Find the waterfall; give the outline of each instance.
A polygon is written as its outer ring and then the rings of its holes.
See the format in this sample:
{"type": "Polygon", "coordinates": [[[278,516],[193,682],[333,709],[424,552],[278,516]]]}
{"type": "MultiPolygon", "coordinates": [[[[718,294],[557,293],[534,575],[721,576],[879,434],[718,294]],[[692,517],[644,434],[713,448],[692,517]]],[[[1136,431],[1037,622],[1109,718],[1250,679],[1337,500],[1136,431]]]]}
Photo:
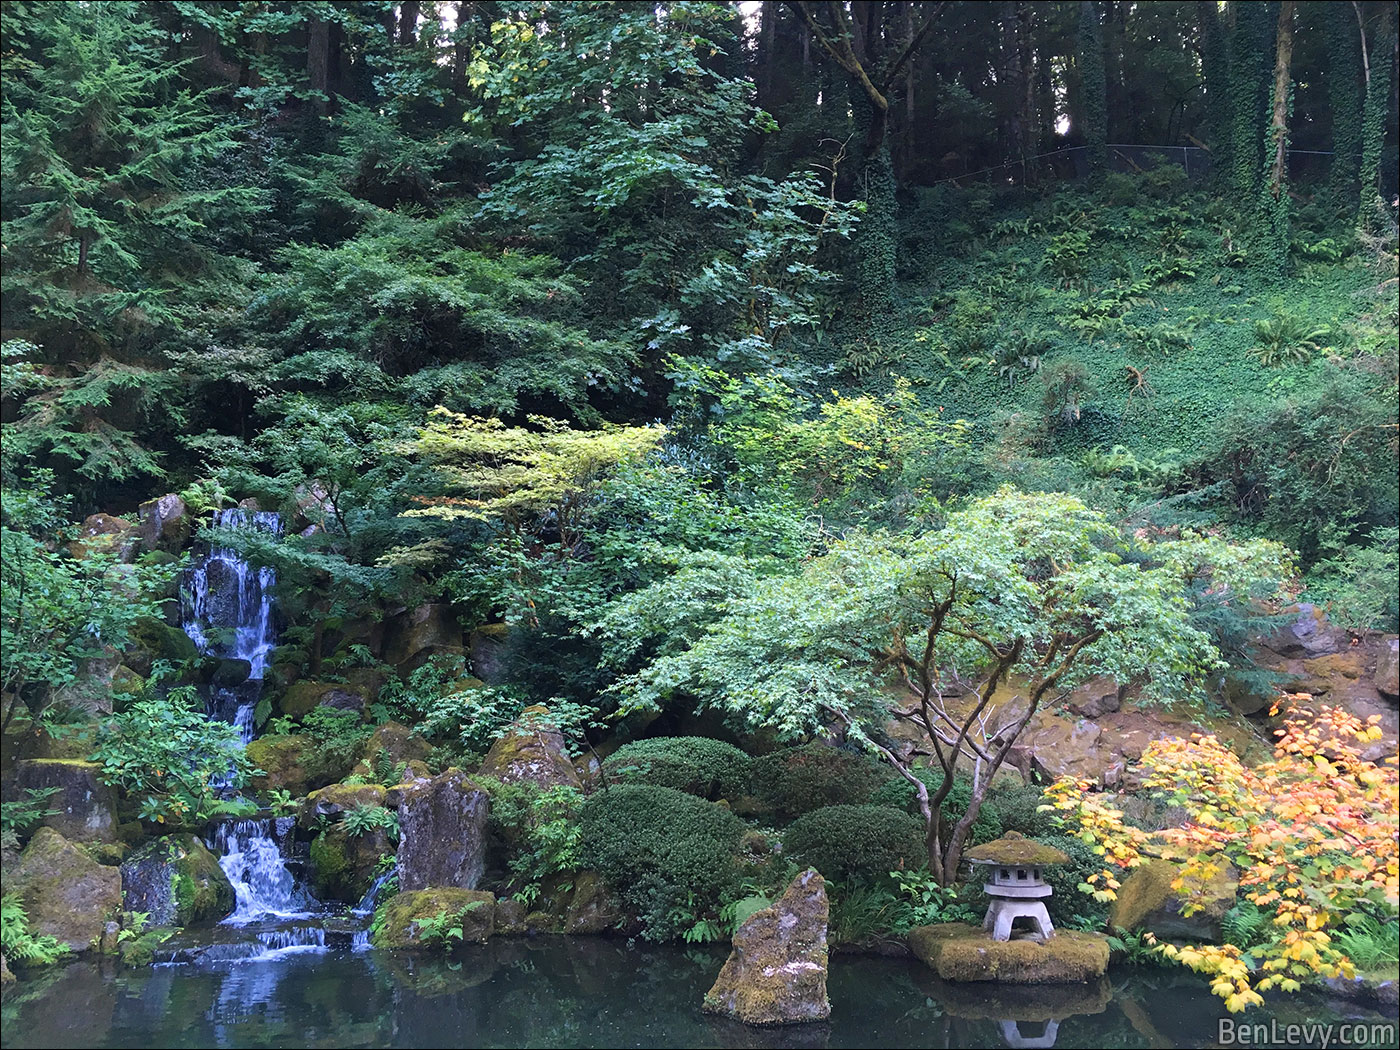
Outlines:
{"type": "Polygon", "coordinates": [[[395,863],[377,877],[359,903],[351,910],[352,914],[362,918],[373,914],[378,902],[379,896],[386,884],[397,875],[397,867],[395,863]]]}
{"type": "MultiPolygon", "coordinates": [[[[245,743],[253,738],[255,708],[261,693],[261,684],[276,642],[272,600],[275,572],[271,567],[254,568],[230,548],[214,547],[188,570],[182,593],[182,627],[201,653],[225,660],[247,661],[248,675],[216,675],[208,703],[208,714],[236,725],[245,743]]],[[[280,517],[275,513],[235,508],[214,512],[215,527],[280,535],[280,517]]]]}
{"type": "Polygon", "coordinates": [[[289,817],[230,821],[218,825],[211,846],[218,852],[220,865],[232,884],[236,895],[235,911],[223,921],[234,926],[271,919],[306,916],[314,906],[308,895],[299,887],[286,861],[286,852],[290,847],[295,820],[289,817]]]}

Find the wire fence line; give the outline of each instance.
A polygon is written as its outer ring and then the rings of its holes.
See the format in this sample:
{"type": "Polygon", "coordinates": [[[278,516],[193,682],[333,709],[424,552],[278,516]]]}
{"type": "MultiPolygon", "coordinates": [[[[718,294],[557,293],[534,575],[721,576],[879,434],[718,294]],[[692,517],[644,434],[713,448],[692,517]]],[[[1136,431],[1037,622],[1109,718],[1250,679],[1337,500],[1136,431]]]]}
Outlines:
{"type": "MultiPolygon", "coordinates": [[[[1107,148],[1110,168],[1117,171],[1140,171],[1165,163],[1173,163],[1183,168],[1188,179],[1199,179],[1209,175],[1212,159],[1210,151],[1197,146],[1127,144],[1108,144],[1107,148]]],[[[1066,146],[1028,159],[1043,169],[1045,174],[1061,179],[1083,178],[1090,174],[1088,146],[1066,146]]],[[[1289,149],[1287,153],[1289,176],[1295,178],[1313,178],[1326,176],[1333,151],[1289,149]]],[[[1015,160],[998,165],[937,180],[931,186],[985,178],[1005,171],[1011,179],[1027,160],[1015,160]]],[[[1394,179],[1389,165],[1384,165],[1383,179],[1394,179]]]]}

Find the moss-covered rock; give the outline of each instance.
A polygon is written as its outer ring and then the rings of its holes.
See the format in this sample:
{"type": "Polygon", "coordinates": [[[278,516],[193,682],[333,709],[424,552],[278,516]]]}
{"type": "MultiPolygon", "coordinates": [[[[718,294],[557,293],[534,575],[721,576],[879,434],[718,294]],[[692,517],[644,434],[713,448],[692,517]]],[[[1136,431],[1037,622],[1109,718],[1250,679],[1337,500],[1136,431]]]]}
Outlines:
{"type": "Polygon", "coordinates": [[[124,664],[143,676],[148,676],[155,660],[165,660],[177,666],[196,661],[199,655],[195,644],[182,630],[154,617],[142,617],[136,621],[129,632],[131,646],[124,658],[124,664]]]}
{"type": "Polygon", "coordinates": [[[406,611],[385,623],[384,660],[392,666],[399,667],[407,664],[426,650],[444,647],[461,649],[463,644],[463,630],[452,607],[446,604],[426,604],[406,611]]]}
{"type": "Polygon", "coordinates": [[[149,551],[158,550],[177,554],[190,539],[193,529],[192,516],[182,498],[175,494],[169,493],[139,505],[138,512],[138,529],[144,548],[149,551]]]}
{"type": "Polygon", "coordinates": [[[468,636],[468,646],[473,670],[480,679],[489,684],[499,684],[506,679],[506,660],[509,625],[502,623],[481,625],[468,636]]]}
{"type": "Polygon", "coordinates": [[[1227,863],[1190,901],[1201,909],[1188,916],[1183,913],[1188,899],[1171,888],[1180,871],[1177,865],[1167,860],[1154,860],[1135,868],[1123,882],[1109,914],[1109,923],[1116,928],[1128,932],[1144,928],[1164,938],[1188,939],[1208,943],[1221,943],[1223,917],[1235,904],[1238,881],[1237,873],[1227,863]]]}
{"type": "Polygon", "coordinates": [[[463,942],[476,943],[487,941],[494,931],[496,903],[494,893],[451,887],[434,887],[399,893],[384,904],[376,917],[373,941],[375,947],[385,949],[421,949],[420,932],[422,922],[442,916],[462,916],[463,942]]]}
{"type": "Polygon", "coordinates": [[[530,932],[526,921],[527,913],[526,906],[512,898],[501,898],[496,903],[494,934],[498,936],[522,936],[530,932]]]}
{"type": "Polygon", "coordinates": [[[779,1025],[822,1020],[831,1014],[826,986],[828,958],[827,935],[829,904],[823,879],[816,871],[809,869],[796,877],[774,904],[753,914],[734,934],[732,952],[702,1004],[705,1012],[729,1016],[750,1025],[779,1025]]]}
{"type": "Polygon", "coordinates": [[[302,735],[257,737],[246,746],[247,760],[256,768],[262,770],[264,775],[251,778],[250,786],[254,791],[285,790],[296,796],[304,794],[310,782],[310,772],[306,765],[306,755],[314,745],[309,737],[302,735]]]}
{"type": "Polygon", "coordinates": [[[377,779],[383,771],[391,770],[397,775],[401,766],[426,760],[431,750],[430,745],[420,737],[414,735],[409,727],[391,721],[378,726],[371,735],[365,746],[363,757],[351,772],[367,779],[372,777],[377,779]]]}
{"type": "Polygon", "coordinates": [[[1400,639],[1395,634],[1381,637],[1378,650],[1377,661],[1373,677],[1375,688],[1382,694],[1392,700],[1400,699],[1400,639]]]}
{"type": "Polygon", "coordinates": [[[72,557],[81,560],[96,554],[112,554],[124,561],[130,561],[134,557],[138,538],[137,530],[129,520],[103,513],[97,513],[87,517],[79,528],[77,536],[69,542],[69,550],[72,557]]]}
{"type": "Polygon", "coordinates": [[[335,900],[354,903],[362,899],[374,881],[380,860],[394,851],[384,829],[375,829],[362,835],[349,835],[343,825],[337,825],[324,830],[312,841],[309,852],[312,880],[318,899],[335,900]]]}
{"type": "Polygon", "coordinates": [[[233,910],[236,900],[233,887],[214,856],[197,836],[189,833],[158,838],[146,844],[127,857],[120,868],[124,910],[148,913],[153,926],[186,926],[197,923],[219,921],[233,910]]]}
{"type": "Polygon", "coordinates": [[[995,981],[1013,984],[1053,984],[1091,981],[1103,975],[1108,966],[1109,950],[1107,939],[1101,935],[1072,930],[1059,930],[1045,941],[1025,939],[995,942],[985,930],[960,923],[916,927],[907,937],[910,948],[944,980],[964,982],[977,981],[995,981]]]}
{"type": "Polygon", "coordinates": [[[623,920],[623,911],[620,903],[612,893],[601,875],[593,871],[582,871],[574,877],[564,921],[564,933],[578,935],[594,935],[603,933],[617,928],[623,920]]]}
{"type": "Polygon", "coordinates": [[[99,778],[100,764],[72,758],[42,758],[17,762],[6,794],[7,798],[23,798],[27,790],[53,790],[47,801],[48,815],[43,818],[43,825],[55,829],[67,839],[78,841],[115,842],[117,838],[116,801],[110,789],[99,778]]]}
{"type": "Polygon", "coordinates": [[[524,709],[504,734],[493,743],[479,770],[479,775],[505,783],[529,782],[543,787],[568,786],[581,789],[581,782],[576,769],[567,755],[562,734],[549,720],[547,707],[534,705],[524,709]]]}
{"type": "Polygon", "coordinates": [[[289,684],[283,693],[279,703],[281,713],[292,718],[301,719],[318,705],[327,694],[343,686],[339,683],[303,678],[289,684]]]}
{"type": "Polygon", "coordinates": [[[304,799],[298,809],[298,825],[306,830],[315,830],[338,818],[348,810],[358,808],[384,805],[386,793],[384,786],[377,784],[355,784],[337,783],[313,791],[304,799]]]}
{"type": "Polygon", "coordinates": [[[491,801],[489,795],[461,770],[450,769],[430,780],[418,782],[403,790],[399,807],[400,839],[398,866],[401,886],[407,891],[437,887],[474,888],[484,869],[491,801]]]}
{"type": "Polygon", "coordinates": [[[39,828],[13,868],[5,873],[4,886],[6,894],[17,893],[23,901],[32,932],[53,936],[79,952],[92,949],[100,938],[105,922],[119,911],[122,903],[121,874],[117,868],[101,865],[52,828],[39,828]]]}

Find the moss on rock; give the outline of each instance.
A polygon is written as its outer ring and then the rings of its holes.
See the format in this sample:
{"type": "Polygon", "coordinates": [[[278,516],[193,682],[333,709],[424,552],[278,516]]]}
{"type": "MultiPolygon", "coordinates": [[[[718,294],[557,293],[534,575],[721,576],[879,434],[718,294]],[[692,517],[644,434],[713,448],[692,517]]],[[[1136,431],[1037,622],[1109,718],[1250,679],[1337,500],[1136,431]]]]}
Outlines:
{"type": "Polygon", "coordinates": [[[1239,878],[1228,863],[1189,900],[1200,908],[1188,916],[1183,914],[1188,898],[1173,890],[1171,885],[1181,870],[1172,861],[1154,860],[1135,868],[1122,884],[1109,914],[1109,922],[1114,928],[1129,932],[1143,927],[1162,937],[1187,939],[1209,943],[1221,943],[1221,925],[1225,914],[1235,903],[1239,878]]]}
{"type": "Polygon", "coordinates": [[[250,742],[245,751],[248,760],[253,766],[263,771],[264,775],[251,778],[250,787],[255,791],[286,790],[295,797],[304,794],[310,782],[308,770],[305,763],[307,753],[314,747],[310,738],[302,735],[262,736],[250,742]]]}
{"type": "Polygon", "coordinates": [[[5,873],[5,892],[18,894],[23,902],[32,932],[56,937],[75,951],[86,951],[97,943],[107,920],[122,908],[122,879],[118,868],[98,864],[81,849],[52,828],[39,828],[13,868],[5,873]]]}
{"type": "Polygon", "coordinates": [[[384,786],[377,784],[356,784],[336,783],[309,793],[298,809],[298,824],[305,830],[317,830],[328,820],[338,819],[346,810],[363,807],[384,806],[387,791],[384,786]]]}
{"type": "Polygon", "coordinates": [[[214,856],[197,836],[189,833],[157,838],[132,853],[120,866],[124,910],[149,913],[151,925],[160,926],[185,926],[197,923],[218,921],[230,913],[236,903],[235,890],[214,856]]]}
{"type": "Polygon", "coordinates": [[[376,829],[365,835],[349,836],[342,826],[325,829],[312,841],[309,854],[312,870],[312,879],[318,899],[358,902],[372,885],[381,858],[394,852],[386,834],[382,829],[376,829]]]}
{"type": "Polygon", "coordinates": [[[994,941],[986,931],[966,924],[952,923],[918,927],[910,931],[907,938],[910,948],[944,980],[965,982],[995,981],[1013,984],[1046,984],[1084,982],[1103,976],[1110,958],[1107,939],[1101,935],[1071,930],[1060,930],[1047,940],[994,941]]]}
{"type": "Polygon", "coordinates": [[[421,890],[401,892],[383,904],[375,919],[373,941],[375,947],[386,949],[424,949],[419,936],[422,922],[444,915],[454,916],[469,908],[462,917],[463,941],[469,943],[487,941],[494,931],[496,903],[494,893],[450,887],[436,887],[421,890]]]}
{"type": "Polygon", "coordinates": [[[542,705],[534,705],[524,709],[504,734],[493,743],[477,774],[505,783],[530,782],[543,787],[564,786],[582,788],[576,768],[566,754],[562,733],[549,721],[547,708],[542,705]]]}
{"type": "Polygon", "coordinates": [[[101,765],[75,758],[37,758],[16,762],[8,796],[23,797],[26,790],[53,790],[46,803],[48,812],[41,823],[56,830],[69,840],[111,842],[117,839],[116,803],[111,790],[100,779],[101,765]]]}

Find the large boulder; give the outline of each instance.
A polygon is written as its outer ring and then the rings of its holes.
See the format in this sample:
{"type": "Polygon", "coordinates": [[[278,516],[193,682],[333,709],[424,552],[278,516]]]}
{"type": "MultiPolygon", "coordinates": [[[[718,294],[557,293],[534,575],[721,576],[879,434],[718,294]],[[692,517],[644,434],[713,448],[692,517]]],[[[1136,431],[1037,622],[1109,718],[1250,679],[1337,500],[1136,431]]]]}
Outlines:
{"type": "Polygon", "coordinates": [[[137,531],[128,520],[103,513],[97,513],[87,517],[79,528],[78,533],[69,543],[69,551],[73,558],[82,559],[98,554],[113,554],[126,563],[133,559],[136,549],[137,531]]]}
{"type": "Polygon", "coordinates": [[[417,949],[426,947],[419,939],[423,922],[441,917],[460,917],[464,943],[485,942],[494,931],[495,896],[489,892],[447,887],[435,887],[412,891],[402,891],[383,905],[383,911],[377,919],[373,940],[375,947],[383,949],[417,949]]]}
{"type": "Polygon", "coordinates": [[[364,834],[350,835],[342,824],[326,828],[312,841],[309,853],[314,888],[318,899],[343,901],[353,903],[361,900],[374,882],[381,858],[394,852],[385,830],[377,828],[364,834]]]}
{"type": "Polygon", "coordinates": [[[52,828],[39,828],[11,871],[6,871],[5,894],[19,894],[26,910],[31,930],[39,934],[54,936],[75,951],[87,951],[99,942],[105,922],[122,909],[122,880],[118,867],[101,865],[52,828]]]}
{"type": "Polygon", "coordinates": [[[1292,685],[1292,690],[1319,696],[1346,692],[1351,684],[1361,679],[1365,673],[1365,653],[1358,647],[1341,652],[1308,659],[1302,662],[1303,677],[1292,685]]]}
{"type": "Polygon", "coordinates": [[[120,868],[124,910],[149,913],[152,926],[184,926],[204,922],[216,922],[233,911],[236,901],[234,888],[215,857],[193,833],[158,837],[126,857],[120,868]]]}
{"type": "Polygon", "coordinates": [[[362,759],[352,772],[367,779],[371,777],[378,778],[382,774],[397,773],[411,762],[424,762],[431,751],[431,746],[421,737],[414,735],[410,728],[395,722],[386,722],[376,728],[365,745],[362,759]]]}
{"type": "Polygon", "coordinates": [[[132,647],[124,657],[124,663],[139,675],[148,676],[155,660],[165,660],[177,666],[197,660],[199,656],[198,649],[192,639],[182,630],[154,617],[142,617],[135,622],[129,632],[132,647]]]}
{"type": "Polygon", "coordinates": [[[401,887],[406,891],[445,886],[474,890],[484,870],[490,802],[489,795],[460,770],[453,768],[429,780],[418,782],[403,790],[399,807],[400,835],[398,866],[401,887]]]}
{"type": "Polygon", "coordinates": [[[189,542],[193,529],[191,517],[183,500],[176,494],[167,494],[141,504],[138,511],[140,537],[146,550],[161,550],[171,553],[177,553],[189,542]]]}
{"type": "Polygon", "coordinates": [[[1261,640],[1263,646],[1280,656],[1292,658],[1309,658],[1341,652],[1350,645],[1350,633],[1331,624],[1324,611],[1311,604],[1301,602],[1296,608],[1297,616],[1294,621],[1261,640]]]}
{"type": "Polygon", "coordinates": [[[827,936],[829,905],[823,878],[814,869],[799,874],[774,904],[753,914],[734,934],[732,952],[704,1000],[703,1009],[708,1013],[725,1015],[751,1025],[778,1025],[823,1020],[831,1014],[826,986],[828,957],[827,936]]]}
{"type": "Polygon", "coordinates": [[[363,712],[369,698],[361,686],[353,682],[334,682],[311,679],[301,679],[289,684],[281,698],[279,706],[283,714],[300,720],[319,706],[363,712]]]}
{"type": "Polygon", "coordinates": [[[580,776],[566,753],[564,740],[558,728],[549,721],[547,708],[542,705],[534,705],[524,709],[503,735],[492,744],[478,772],[480,776],[496,779],[503,783],[530,782],[544,788],[559,786],[581,787],[580,776]]]}
{"type": "Polygon", "coordinates": [[[578,935],[584,934],[591,935],[599,934],[618,928],[624,917],[622,907],[610,890],[602,876],[594,871],[582,871],[575,877],[564,921],[564,933],[578,935]]]}
{"type": "Polygon", "coordinates": [[[1381,638],[1373,680],[1377,691],[1392,701],[1400,699],[1400,637],[1389,635],[1381,638]]]}
{"type": "Polygon", "coordinates": [[[506,624],[491,624],[479,627],[468,636],[468,647],[472,666],[475,676],[490,685],[502,684],[506,677],[506,645],[510,627],[506,624]]]}
{"type": "Polygon", "coordinates": [[[337,820],[349,809],[380,806],[385,804],[386,788],[378,784],[353,784],[337,783],[311,792],[300,805],[298,812],[298,823],[304,830],[316,830],[328,822],[337,820]]]}
{"type": "Polygon", "coordinates": [[[1171,888],[1179,873],[1178,865],[1166,860],[1154,860],[1135,868],[1119,889],[1109,915],[1109,925],[1126,932],[1144,928],[1163,938],[1184,939],[1208,943],[1222,943],[1222,918],[1235,904],[1238,879],[1236,871],[1227,864],[1189,900],[1201,908],[1188,916],[1182,913],[1189,899],[1171,888]]]}
{"type": "Polygon", "coordinates": [[[452,607],[446,604],[426,604],[401,613],[387,623],[385,633],[385,661],[392,666],[405,666],[426,650],[464,650],[462,628],[452,607]]]}
{"type": "Polygon", "coordinates": [[[309,736],[297,735],[257,737],[246,746],[245,755],[252,766],[262,771],[262,775],[251,778],[250,786],[253,791],[287,790],[293,797],[304,794],[311,780],[310,772],[305,763],[306,753],[316,746],[309,736]]]}
{"type": "Polygon", "coordinates": [[[1105,677],[1097,677],[1073,689],[1066,701],[1067,709],[1082,718],[1092,720],[1121,709],[1124,691],[1115,680],[1105,677]]]}
{"type": "Polygon", "coordinates": [[[16,762],[7,795],[12,798],[24,798],[28,790],[51,791],[46,803],[49,812],[41,822],[71,840],[113,842],[117,840],[116,804],[112,792],[99,778],[101,766],[96,763],[69,758],[38,758],[16,762]]]}

